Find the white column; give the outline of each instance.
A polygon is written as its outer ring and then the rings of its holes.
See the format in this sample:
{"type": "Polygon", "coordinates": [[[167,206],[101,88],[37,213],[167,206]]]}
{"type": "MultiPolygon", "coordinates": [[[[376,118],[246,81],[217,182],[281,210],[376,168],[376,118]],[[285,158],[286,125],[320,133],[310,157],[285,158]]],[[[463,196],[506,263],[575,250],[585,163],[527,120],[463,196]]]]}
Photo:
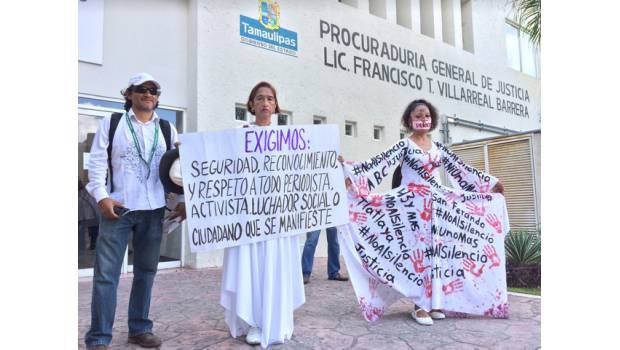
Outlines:
{"type": "Polygon", "coordinates": [[[454,46],[458,49],[463,49],[463,42],[462,23],[461,0],[452,0],[453,4],[453,17],[454,39],[454,46]]]}
{"type": "Polygon", "coordinates": [[[385,0],[386,12],[386,19],[389,23],[396,24],[398,24],[397,23],[396,0],[385,0]]]}
{"type": "Polygon", "coordinates": [[[433,16],[433,30],[434,36],[433,36],[435,39],[443,41],[442,26],[442,17],[441,0],[432,0],[433,2],[432,6],[433,16]]]}
{"type": "Polygon", "coordinates": [[[421,24],[420,13],[421,15],[420,6],[420,0],[410,0],[411,2],[410,9],[411,7],[411,28],[415,33],[420,34],[421,32],[421,24]]]}
{"type": "Polygon", "coordinates": [[[369,14],[370,12],[369,7],[370,9],[369,0],[358,0],[358,9],[360,9],[363,13],[367,13],[369,14]]]}

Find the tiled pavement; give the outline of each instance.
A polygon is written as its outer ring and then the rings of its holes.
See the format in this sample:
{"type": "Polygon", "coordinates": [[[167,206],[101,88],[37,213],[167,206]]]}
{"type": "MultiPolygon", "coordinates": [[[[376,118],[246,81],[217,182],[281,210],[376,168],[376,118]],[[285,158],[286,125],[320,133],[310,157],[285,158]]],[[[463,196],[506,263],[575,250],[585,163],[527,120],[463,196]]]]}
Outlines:
{"type": "MultiPolygon", "coordinates": [[[[269,347],[272,349],[387,349],[391,350],[410,349],[539,349],[541,342],[541,299],[509,295],[510,318],[505,320],[482,318],[460,319],[453,318],[437,321],[430,327],[417,325],[411,318],[412,305],[410,301],[403,299],[390,307],[379,322],[369,325],[362,317],[350,282],[327,281],[325,274],[327,258],[316,258],[311,283],[306,285],[306,303],[295,311],[295,327],[292,339],[283,344],[269,347]]],[[[235,339],[230,337],[223,316],[223,309],[219,304],[221,269],[208,268],[196,270],[162,270],[156,277],[150,314],[155,323],[154,332],[164,340],[161,349],[249,349],[254,347],[245,344],[242,337],[235,339]]],[[[127,343],[127,306],[131,283],[131,275],[122,278],[119,286],[117,310],[112,343],[109,349],[142,349],[127,343]]],[[[83,339],[90,322],[91,278],[82,278],[79,282],[79,349],[84,349],[83,339]]]]}

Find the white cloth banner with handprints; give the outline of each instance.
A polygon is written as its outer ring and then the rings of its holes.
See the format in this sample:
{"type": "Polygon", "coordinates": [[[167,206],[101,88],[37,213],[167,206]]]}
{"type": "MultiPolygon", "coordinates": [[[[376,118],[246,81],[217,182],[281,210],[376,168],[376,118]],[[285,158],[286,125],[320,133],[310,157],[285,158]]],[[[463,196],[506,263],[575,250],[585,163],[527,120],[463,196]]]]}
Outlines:
{"type": "Polygon", "coordinates": [[[339,152],[339,134],[337,125],[290,126],[230,129],[218,131],[184,134],[178,135],[181,142],[180,156],[189,230],[190,251],[195,252],[234,246],[297,234],[347,223],[348,213],[342,168],[337,159],[339,152]]]}
{"type": "Polygon", "coordinates": [[[351,162],[344,167],[348,175],[353,181],[349,196],[351,223],[339,227],[340,244],[363,317],[370,322],[381,318],[388,307],[401,297],[406,297],[425,310],[441,309],[452,315],[483,315],[501,318],[508,316],[505,267],[504,236],[510,230],[505,199],[502,194],[489,192],[499,180],[462,162],[457,155],[438,142],[425,152],[410,139],[403,139],[384,152],[364,162],[351,162]],[[402,180],[401,185],[385,193],[372,192],[397,164],[401,165],[402,180]],[[440,184],[440,167],[443,165],[454,189],[440,184]]]}

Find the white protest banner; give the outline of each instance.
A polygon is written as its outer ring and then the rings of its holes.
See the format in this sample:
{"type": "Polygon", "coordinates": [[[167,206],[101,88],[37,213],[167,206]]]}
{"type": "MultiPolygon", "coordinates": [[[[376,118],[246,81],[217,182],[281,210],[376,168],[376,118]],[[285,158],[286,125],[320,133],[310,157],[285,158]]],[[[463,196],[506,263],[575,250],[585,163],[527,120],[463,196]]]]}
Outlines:
{"type": "Polygon", "coordinates": [[[348,193],[351,223],[339,227],[339,242],[363,317],[368,321],[378,321],[389,306],[401,297],[407,297],[424,310],[440,309],[453,316],[480,315],[502,318],[508,317],[504,245],[504,236],[510,230],[505,200],[501,194],[489,192],[499,180],[462,162],[455,153],[437,142],[426,152],[409,139],[403,139],[382,153],[364,162],[351,162],[345,166],[352,183],[352,190],[348,193]],[[384,193],[371,192],[390,173],[388,168],[401,164],[401,186],[384,193]],[[439,168],[443,165],[454,189],[439,183],[439,168]]]}
{"type": "Polygon", "coordinates": [[[190,247],[192,252],[196,252],[241,245],[348,223],[348,212],[342,167],[337,158],[339,151],[339,133],[337,125],[304,125],[300,126],[252,127],[198,133],[180,134],[180,156],[188,222],[190,247]]]}

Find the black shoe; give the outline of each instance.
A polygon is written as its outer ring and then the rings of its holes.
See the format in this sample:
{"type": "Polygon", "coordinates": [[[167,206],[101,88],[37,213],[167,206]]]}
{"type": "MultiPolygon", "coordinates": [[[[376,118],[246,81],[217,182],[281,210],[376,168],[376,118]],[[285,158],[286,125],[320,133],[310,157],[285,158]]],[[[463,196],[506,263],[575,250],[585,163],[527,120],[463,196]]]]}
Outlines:
{"type": "Polygon", "coordinates": [[[133,344],[137,344],[142,347],[148,348],[152,348],[159,347],[162,343],[161,339],[150,332],[146,332],[138,335],[128,337],[128,342],[133,344]]]}
{"type": "Polygon", "coordinates": [[[308,284],[310,281],[310,275],[303,275],[303,280],[304,284],[308,284]]]}
{"type": "Polygon", "coordinates": [[[350,279],[346,276],[341,275],[339,272],[333,276],[328,278],[329,280],[342,281],[347,281],[350,279]]]}

